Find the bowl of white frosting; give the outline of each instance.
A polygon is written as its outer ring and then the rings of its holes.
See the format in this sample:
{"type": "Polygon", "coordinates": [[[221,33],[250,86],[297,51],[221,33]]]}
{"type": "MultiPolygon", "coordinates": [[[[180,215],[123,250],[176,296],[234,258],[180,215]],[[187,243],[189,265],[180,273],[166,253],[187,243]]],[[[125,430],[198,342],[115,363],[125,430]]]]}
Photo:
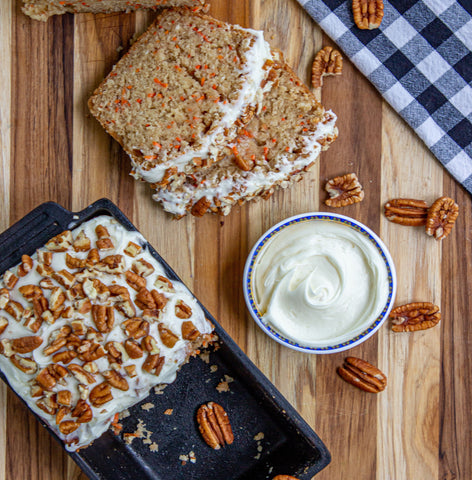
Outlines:
{"type": "Polygon", "coordinates": [[[274,226],[261,236],[249,254],[244,271],[243,289],[246,303],[252,317],[264,332],[279,343],[296,350],[311,353],[334,353],[354,347],[374,334],[387,318],[395,300],[396,286],[396,271],[391,256],[381,239],[370,229],[354,219],[337,214],[317,212],[303,214],[288,218],[274,226]]]}

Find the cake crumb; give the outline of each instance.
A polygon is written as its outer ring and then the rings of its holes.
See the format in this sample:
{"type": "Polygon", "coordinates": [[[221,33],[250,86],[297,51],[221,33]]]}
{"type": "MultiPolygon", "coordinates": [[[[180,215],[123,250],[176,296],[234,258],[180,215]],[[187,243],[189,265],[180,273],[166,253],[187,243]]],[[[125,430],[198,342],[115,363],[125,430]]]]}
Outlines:
{"type": "Polygon", "coordinates": [[[216,365],[211,365],[210,370],[211,373],[213,373],[217,371],[218,370],[218,366],[216,365]]]}
{"type": "Polygon", "coordinates": [[[130,413],[128,409],[127,409],[123,410],[123,411],[119,413],[119,418],[120,420],[126,418],[130,416],[130,413]]]}
{"type": "Polygon", "coordinates": [[[265,438],[263,437],[265,436],[263,432],[260,432],[254,436],[254,440],[257,441],[259,441],[265,438]]]}
{"type": "Polygon", "coordinates": [[[154,409],[154,404],[149,402],[147,403],[146,403],[141,406],[142,410],[148,411],[152,409],[153,407],[154,409]]]}
{"type": "Polygon", "coordinates": [[[149,445],[149,450],[152,452],[157,452],[158,450],[158,444],[154,442],[149,445]]]}
{"type": "Polygon", "coordinates": [[[229,383],[233,382],[234,380],[233,378],[228,375],[224,375],[224,380],[221,380],[219,384],[217,385],[216,389],[219,393],[226,392],[230,391],[229,383]]]}
{"type": "Polygon", "coordinates": [[[209,359],[210,353],[209,351],[205,351],[201,353],[200,354],[199,356],[203,362],[207,364],[209,363],[209,359]]]}
{"type": "Polygon", "coordinates": [[[261,458],[261,454],[259,453],[253,457],[254,459],[259,460],[261,458]]]}
{"type": "Polygon", "coordinates": [[[137,427],[135,431],[131,433],[124,433],[123,436],[126,444],[130,445],[134,439],[138,438],[143,439],[143,444],[152,444],[151,436],[152,432],[146,429],[146,424],[140,419],[138,419],[138,423],[137,427]]]}
{"type": "Polygon", "coordinates": [[[189,454],[189,458],[191,463],[196,463],[196,457],[194,452],[192,451],[190,451],[189,454]]]}
{"type": "Polygon", "coordinates": [[[173,414],[173,409],[167,409],[164,411],[164,415],[169,415],[169,416],[173,414]]]}
{"type": "Polygon", "coordinates": [[[163,394],[163,390],[164,390],[166,386],[165,384],[160,384],[162,385],[156,385],[158,386],[154,387],[154,393],[159,395],[163,394]]]}
{"type": "Polygon", "coordinates": [[[179,457],[179,461],[180,460],[182,465],[186,465],[186,464],[189,460],[189,459],[188,455],[180,455],[179,457]]]}

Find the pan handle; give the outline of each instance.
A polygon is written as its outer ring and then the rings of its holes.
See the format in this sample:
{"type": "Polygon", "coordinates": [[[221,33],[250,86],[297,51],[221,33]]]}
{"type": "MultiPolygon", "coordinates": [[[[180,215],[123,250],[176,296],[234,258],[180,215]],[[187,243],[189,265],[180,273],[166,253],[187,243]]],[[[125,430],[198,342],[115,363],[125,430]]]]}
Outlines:
{"type": "Polygon", "coordinates": [[[47,202],[40,205],[0,235],[0,274],[9,268],[19,263],[21,259],[22,254],[32,255],[38,246],[44,244],[52,237],[67,229],[73,220],[74,214],[64,208],[55,202],[47,202]]]}

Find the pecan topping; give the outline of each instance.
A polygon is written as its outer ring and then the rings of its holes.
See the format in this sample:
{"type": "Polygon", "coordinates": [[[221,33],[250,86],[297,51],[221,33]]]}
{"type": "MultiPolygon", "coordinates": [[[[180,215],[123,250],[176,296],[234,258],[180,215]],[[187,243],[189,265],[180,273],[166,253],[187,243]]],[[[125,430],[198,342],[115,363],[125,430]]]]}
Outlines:
{"type": "Polygon", "coordinates": [[[49,240],[45,245],[48,250],[53,251],[60,252],[64,252],[68,250],[72,245],[72,235],[71,231],[67,230],[49,240]]]}
{"type": "Polygon", "coordinates": [[[20,321],[22,317],[24,310],[23,306],[20,303],[13,300],[10,300],[6,306],[5,311],[12,316],[15,320],[20,321]]]}
{"type": "Polygon", "coordinates": [[[71,269],[81,269],[86,267],[86,259],[81,259],[74,257],[67,253],[66,256],[66,266],[71,269]]]}
{"type": "Polygon", "coordinates": [[[448,197],[441,197],[435,201],[428,211],[426,222],[426,233],[438,240],[444,239],[451,231],[459,213],[459,206],[454,201],[454,200],[448,197]]]}
{"type": "Polygon", "coordinates": [[[190,212],[193,216],[197,217],[201,217],[206,213],[209,208],[211,204],[211,201],[205,197],[201,197],[192,207],[190,212]]]}
{"type": "Polygon", "coordinates": [[[84,399],[79,399],[74,409],[72,410],[71,415],[72,417],[77,418],[77,423],[87,423],[91,421],[93,417],[93,413],[90,406],[86,402],[84,399]]]}
{"type": "Polygon", "coordinates": [[[343,207],[362,201],[364,197],[364,192],[355,173],[351,173],[342,176],[336,177],[328,181],[325,186],[325,190],[329,193],[330,197],[325,202],[325,204],[331,207],[343,207]]]}
{"type": "Polygon", "coordinates": [[[0,335],[3,334],[3,333],[8,326],[9,322],[8,321],[5,317],[0,317],[0,335]]]}
{"type": "Polygon", "coordinates": [[[41,337],[33,336],[26,336],[18,338],[12,340],[11,343],[12,350],[16,352],[21,354],[30,353],[41,345],[43,341],[41,337]]]}
{"type": "Polygon", "coordinates": [[[46,413],[50,414],[51,415],[55,415],[57,411],[58,407],[58,406],[55,400],[55,395],[49,395],[38,400],[36,403],[37,406],[46,413]]]}
{"type": "Polygon", "coordinates": [[[92,305],[92,316],[96,326],[100,333],[109,333],[114,325],[114,311],[113,307],[108,307],[101,305],[92,305]]]}
{"type": "Polygon", "coordinates": [[[41,387],[46,390],[50,390],[67,375],[67,371],[64,367],[55,364],[51,364],[46,367],[37,375],[36,380],[41,387]]]}
{"type": "Polygon", "coordinates": [[[354,20],[359,29],[367,29],[371,30],[379,27],[382,21],[384,13],[384,7],[383,0],[352,0],[352,8],[354,20]]]}
{"type": "Polygon", "coordinates": [[[173,348],[175,344],[179,339],[173,332],[165,327],[161,324],[159,324],[158,327],[160,337],[162,342],[165,346],[169,348],[173,348]]]}
{"type": "Polygon", "coordinates": [[[43,293],[40,287],[36,285],[23,285],[18,289],[22,296],[29,301],[31,301],[35,298],[38,298],[43,295],[43,293]]]}
{"type": "Polygon", "coordinates": [[[52,357],[53,362],[58,363],[68,364],[69,363],[79,355],[74,351],[72,350],[66,350],[61,352],[55,353],[52,357]]]}
{"type": "Polygon", "coordinates": [[[116,254],[118,255],[110,255],[104,258],[98,263],[95,266],[96,269],[102,272],[113,274],[117,274],[122,272],[125,266],[124,259],[122,255],[116,254]]]}
{"type": "Polygon", "coordinates": [[[197,412],[197,421],[199,425],[199,429],[205,442],[213,449],[217,450],[226,445],[232,444],[234,439],[233,433],[231,427],[228,417],[224,409],[220,405],[212,402],[200,406],[197,412]]]}
{"type": "Polygon", "coordinates": [[[37,259],[39,263],[44,265],[45,266],[49,266],[52,264],[53,254],[51,251],[41,250],[37,250],[37,259]]]}
{"type": "Polygon", "coordinates": [[[181,331],[182,329],[182,337],[186,340],[194,341],[195,340],[200,336],[200,333],[193,323],[190,321],[186,321],[182,323],[181,331]]]}
{"type": "Polygon", "coordinates": [[[116,341],[110,341],[105,346],[108,352],[108,356],[111,363],[123,364],[128,358],[128,354],[125,348],[122,344],[116,341]]]}
{"type": "Polygon", "coordinates": [[[73,249],[77,252],[82,252],[87,251],[91,248],[91,243],[90,239],[86,236],[85,232],[83,230],[79,232],[79,233],[73,242],[73,249]]]}
{"type": "Polygon", "coordinates": [[[157,310],[162,310],[166,305],[168,301],[167,297],[162,293],[161,293],[156,290],[152,290],[151,293],[152,296],[156,305],[157,310]]]}
{"type": "Polygon", "coordinates": [[[109,383],[103,382],[93,388],[91,392],[89,397],[91,404],[95,407],[99,407],[104,404],[112,400],[113,396],[111,392],[111,387],[109,383]]]}
{"type": "Polygon", "coordinates": [[[127,391],[129,388],[128,382],[119,373],[114,370],[108,370],[110,371],[103,372],[103,377],[108,381],[111,386],[118,389],[123,391],[127,391]]]}
{"type": "Polygon", "coordinates": [[[96,241],[96,245],[99,250],[103,251],[107,250],[111,250],[115,247],[110,237],[108,230],[104,226],[100,225],[98,225],[95,230],[96,234],[97,234],[98,240],[96,241]]]}
{"type": "Polygon", "coordinates": [[[139,259],[135,261],[134,261],[132,265],[132,270],[137,274],[141,276],[146,277],[152,274],[155,270],[153,266],[148,262],[143,259],[139,259]]]}
{"type": "Polygon", "coordinates": [[[338,367],[337,372],[345,381],[367,392],[374,393],[379,393],[385,389],[387,382],[387,378],[378,368],[363,360],[355,357],[347,357],[344,362],[343,366],[338,367]]]}
{"type": "Polygon", "coordinates": [[[159,375],[165,362],[165,357],[161,357],[159,354],[149,354],[144,363],[143,364],[142,369],[147,372],[153,374],[157,377],[159,375]]]}
{"type": "Polygon", "coordinates": [[[9,270],[6,270],[3,276],[3,280],[6,288],[9,290],[13,289],[16,284],[18,280],[18,277],[9,270]]]}
{"type": "Polygon", "coordinates": [[[23,277],[27,275],[32,269],[33,265],[33,261],[29,255],[22,255],[21,259],[21,263],[18,268],[17,273],[18,277],[23,277]]]}
{"type": "Polygon", "coordinates": [[[134,378],[137,375],[136,370],[136,366],[134,365],[127,365],[129,366],[125,366],[124,368],[127,374],[130,378],[134,378]]]}
{"type": "Polygon", "coordinates": [[[68,406],[72,405],[71,404],[72,395],[70,391],[66,390],[62,390],[57,393],[57,396],[56,400],[59,405],[68,406]]]}
{"type": "Polygon", "coordinates": [[[183,319],[187,319],[191,317],[192,315],[192,311],[191,307],[190,307],[182,301],[181,300],[176,303],[175,308],[175,315],[179,318],[183,319]]]}
{"type": "Polygon", "coordinates": [[[132,318],[122,322],[122,326],[126,334],[130,337],[136,340],[145,336],[149,334],[149,323],[146,321],[139,318],[132,318]]]}
{"type": "Polygon", "coordinates": [[[85,362],[89,362],[97,360],[105,355],[106,353],[102,345],[98,343],[92,342],[88,340],[82,342],[81,346],[76,350],[79,355],[79,359],[85,362]]]}
{"type": "Polygon", "coordinates": [[[320,88],[323,84],[323,77],[330,75],[342,75],[343,59],[339,51],[328,46],[320,50],[315,57],[312,67],[312,84],[314,88],[320,88]]]}
{"type": "Polygon", "coordinates": [[[89,268],[93,268],[100,260],[100,256],[98,251],[96,248],[92,248],[89,252],[86,259],[86,266],[89,268]]]}
{"type": "Polygon", "coordinates": [[[271,480],[298,480],[297,478],[292,476],[286,475],[278,475],[271,480]]]}
{"type": "Polygon", "coordinates": [[[64,287],[64,288],[69,289],[73,286],[76,280],[74,275],[72,274],[68,271],[64,269],[57,272],[52,273],[52,278],[55,280],[64,287]]]}
{"type": "Polygon", "coordinates": [[[60,287],[56,287],[52,289],[51,294],[49,300],[49,309],[54,312],[58,310],[62,306],[66,299],[66,297],[64,293],[60,287]]]}
{"type": "Polygon", "coordinates": [[[31,358],[21,357],[15,354],[10,357],[10,361],[19,369],[25,373],[29,375],[36,373],[37,369],[37,365],[35,361],[31,358]]]}
{"type": "Polygon", "coordinates": [[[68,435],[72,433],[79,428],[80,424],[76,422],[69,420],[67,420],[60,423],[59,428],[60,432],[64,435],[68,435]]]}
{"type": "Polygon", "coordinates": [[[131,339],[127,339],[124,343],[124,346],[126,351],[130,358],[134,359],[141,358],[143,355],[143,351],[140,345],[135,341],[131,339]]]}
{"type": "Polygon", "coordinates": [[[136,273],[132,271],[126,271],[125,274],[126,281],[134,290],[138,291],[146,287],[146,280],[142,277],[136,273]]]}
{"type": "Polygon", "coordinates": [[[146,288],[141,288],[135,298],[135,302],[136,306],[142,310],[149,309],[156,309],[156,305],[152,295],[146,288]]]}
{"type": "Polygon", "coordinates": [[[68,340],[64,337],[58,337],[49,344],[48,347],[43,350],[43,354],[48,356],[53,354],[60,350],[60,349],[66,345],[67,341],[68,340]]]}
{"type": "Polygon", "coordinates": [[[69,370],[79,382],[79,383],[84,384],[92,384],[95,382],[95,378],[92,374],[88,372],[81,366],[77,364],[71,364],[68,368],[69,370]]]}
{"type": "MultiPolygon", "coordinates": [[[[249,171],[253,169],[255,164],[253,161],[248,160],[245,156],[240,153],[239,152],[235,146],[232,150],[233,154],[233,160],[236,166],[240,169],[244,171],[249,171]]],[[[207,209],[209,208],[210,204],[209,200],[207,209]]],[[[206,197],[202,197],[205,199],[206,201],[206,197]]],[[[202,216],[200,215],[194,215],[197,216],[202,216]]],[[[192,215],[193,213],[193,208],[192,210],[192,215]]],[[[205,210],[204,214],[207,211],[205,210]]],[[[196,204],[195,203],[194,208],[196,204]]]]}
{"type": "Polygon", "coordinates": [[[158,289],[169,293],[174,292],[174,288],[172,282],[168,279],[167,278],[160,275],[159,275],[156,280],[154,284],[154,286],[158,289]]]}
{"type": "Polygon", "coordinates": [[[397,198],[399,199],[393,199],[386,203],[384,207],[385,215],[390,222],[408,226],[422,226],[426,224],[426,219],[428,211],[428,206],[426,202],[421,200],[397,198]]]}
{"type": "MultiPolygon", "coordinates": [[[[8,303],[10,299],[10,295],[8,289],[4,288],[1,288],[0,291],[0,309],[4,309],[5,307],[8,303]]],[[[24,287],[20,287],[20,294],[21,292],[21,288],[23,288],[24,287]]]]}
{"type": "Polygon", "coordinates": [[[396,307],[390,312],[390,316],[392,319],[392,330],[395,332],[410,332],[419,330],[423,330],[434,327],[440,321],[441,315],[439,311],[439,307],[429,302],[416,302],[396,307]]]}
{"type": "Polygon", "coordinates": [[[139,254],[142,249],[142,247],[130,241],[127,246],[124,250],[124,253],[129,256],[134,257],[135,257],[139,254]]]}
{"type": "Polygon", "coordinates": [[[149,335],[145,337],[144,337],[141,342],[142,348],[148,352],[152,355],[159,354],[160,350],[155,339],[155,338],[150,335],[149,335]]]}

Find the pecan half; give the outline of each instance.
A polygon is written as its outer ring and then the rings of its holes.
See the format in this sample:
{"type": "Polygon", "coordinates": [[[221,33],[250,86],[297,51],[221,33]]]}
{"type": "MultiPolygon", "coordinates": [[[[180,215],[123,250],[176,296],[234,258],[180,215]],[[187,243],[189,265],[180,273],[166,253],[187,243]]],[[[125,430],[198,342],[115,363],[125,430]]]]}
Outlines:
{"type": "Polygon", "coordinates": [[[173,348],[175,344],[179,339],[172,331],[163,326],[163,324],[159,324],[158,327],[159,334],[162,342],[165,346],[169,348],[173,348]]]}
{"type": "Polygon", "coordinates": [[[68,364],[78,356],[78,355],[75,351],[71,350],[66,350],[61,352],[55,353],[52,357],[53,362],[58,363],[68,364]]]}
{"type": "Polygon", "coordinates": [[[14,351],[21,354],[29,353],[39,347],[43,342],[42,338],[37,336],[26,336],[24,337],[16,338],[11,341],[11,346],[14,351]]]}
{"type": "Polygon", "coordinates": [[[187,319],[191,317],[192,315],[192,311],[191,307],[186,304],[181,300],[179,300],[175,305],[175,314],[178,318],[183,319],[187,319]]]}
{"type": "Polygon", "coordinates": [[[67,251],[72,245],[72,234],[70,230],[66,230],[49,240],[45,245],[47,249],[51,251],[62,252],[67,251]]]}
{"type": "Polygon", "coordinates": [[[192,207],[190,211],[191,214],[196,217],[201,217],[206,213],[209,208],[211,204],[211,201],[205,197],[201,197],[192,207]]]}
{"type": "Polygon", "coordinates": [[[115,341],[111,341],[106,343],[105,347],[107,350],[110,363],[116,363],[120,365],[124,362],[128,360],[128,354],[126,348],[119,342],[115,341]]]}
{"type": "Polygon", "coordinates": [[[95,407],[99,407],[104,404],[112,400],[113,396],[111,392],[111,385],[107,382],[103,382],[93,388],[91,392],[89,397],[91,404],[95,407]]]}
{"type": "Polygon", "coordinates": [[[136,306],[142,310],[149,309],[156,309],[156,305],[152,295],[151,294],[146,288],[141,288],[135,298],[135,302],[136,306]]]}
{"type": "Polygon", "coordinates": [[[79,399],[74,409],[72,410],[71,415],[72,417],[77,418],[77,423],[87,423],[91,421],[93,417],[93,413],[90,406],[86,402],[84,399],[79,399]]]}
{"type": "Polygon", "coordinates": [[[60,423],[59,428],[60,432],[64,435],[68,435],[72,433],[79,428],[80,424],[76,422],[69,420],[67,420],[60,423]]]}
{"type": "Polygon", "coordinates": [[[152,290],[151,293],[157,308],[157,310],[162,310],[166,305],[168,301],[167,297],[162,293],[161,293],[156,290],[152,290]]]}
{"type": "Polygon", "coordinates": [[[392,320],[392,330],[395,332],[409,332],[428,329],[437,325],[441,318],[441,314],[439,311],[439,307],[429,302],[416,302],[407,304],[394,308],[390,313],[390,317],[392,320]]]}
{"type": "Polygon", "coordinates": [[[362,201],[364,197],[364,192],[355,173],[351,173],[342,176],[336,177],[328,181],[325,186],[325,189],[331,197],[325,200],[325,204],[331,207],[343,207],[362,201]]]}
{"type": "Polygon", "coordinates": [[[131,257],[135,257],[139,254],[142,249],[142,247],[130,241],[124,251],[125,254],[131,257]]]}
{"type": "Polygon", "coordinates": [[[113,307],[108,307],[101,305],[93,305],[91,311],[92,309],[92,317],[97,328],[99,332],[104,333],[109,333],[114,325],[114,311],[113,307]]]}
{"type": "Polygon", "coordinates": [[[157,377],[159,375],[165,362],[165,357],[162,357],[158,354],[149,354],[143,364],[142,369],[147,372],[153,374],[157,377]]]}
{"type": "Polygon", "coordinates": [[[32,270],[33,266],[33,262],[32,258],[28,255],[22,255],[20,264],[17,271],[17,275],[20,277],[24,277],[25,276],[32,270]]]}
{"type": "Polygon", "coordinates": [[[392,199],[384,205],[384,212],[387,219],[392,222],[395,223],[408,226],[421,226],[425,225],[428,212],[428,206],[426,202],[421,200],[399,198],[397,199],[392,199]]]}
{"type": "Polygon", "coordinates": [[[126,281],[134,290],[138,291],[146,287],[146,280],[142,277],[136,273],[130,270],[124,273],[125,275],[126,281]]]}
{"type": "Polygon", "coordinates": [[[128,382],[119,373],[114,370],[109,370],[102,373],[103,377],[108,381],[111,386],[118,389],[123,391],[127,391],[129,388],[128,382]]]}
{"type": "Polygon", "coordinates": [[[121,324],[126,334],[130,337],[136,340],[145,336],[149,334],[149,323],[146,321],[139,318],[132,318],[125,321],[121,324]]]}
{"type": "Polygon", "coordinates": [[[459,213],[459,207],[454,200],[448,197],[439,197],[433,204],[428,211],[426,222],[426,233],[431,236],[433,236],[437,241],[444,239],[451,231],[459,213]]]}
{"type": "Polygon", "coordinates": [[[352,8],[354,20],[359,29],[367,29],[371,30],[379,27],[382,21],[384,13],[384,7],[383,0],[352,0],[352,8]]]}
{"type": "Polygon", "coordinates": [[[339,51],[329,46],[322,48],[316,55],[312,67],[312,86],[317,89],[323,85],[323,77],[330,75],[342,75],[343,59],[339,51]]]}
{"type": "Polygon", "coordinates": [[[214,402],[209,402],[200,406],[197,412],[197,421],[199,425],[199,429],[205,442],[213,449],[217,450],[226,445],[232,444],[234,439],[232,429],[226,412],[220,405],[214,402]]]}
{"type": "Polygon", "coordinates": [[[124,343],[124,347],[130,358],[134,359],[141,358],[143,355],[143,350],[139,344],[135,341],[131,339],[127,339],[124,343]]]}
{"type": "Polygon", "coordinates": [[[387,378],[378,368],[363,360],[355,357],[347,357],[344,362],[343,366],[338,367],[337,372],[345,381],[367,392],[374,393],[379,393],[385,389],[387,382],[387,378]]]}
{"type": "Polygon", "coordinates": [[[197,339],[200,335],[199,331],[191,321],[186,321],[182,323],[181,332],[182,330],[182,337],[186,340],[193,341],[197,339]]]}
{"type": "Polygon", "coordinates": [[[141,343],[143,350],[145,350],[152,355],[159,354],[160,350],[155,339],[155,338],[150,335],[148,335],[142,339],[141,343]]]}
{"type": "Polygon", "coordinates": [[[84,384],[92,384],[95,382],[95,378],[92,374],[88,372],[81,366],[77,364],[71,364],[68,368],[69,370],[79,382],[79,383],[84,384]]]}
{"type": "Polygon", "coordinates": [[[18,291],[22,294],[22,296],[29,301],[31,301],[35,298],[38,298],[43,295],[43,293],[40,287],[36,285],[33,285],[30,284],[19,287],[18,291]]]}
{"type": "Polygon", "coordinates": [[[85,232],[82,230],[78,234],[73,242],[73,249],[77,252],[82,252],[87,251],[91,248],[91,243],[90,239],[86,236],[85,232]]]}

